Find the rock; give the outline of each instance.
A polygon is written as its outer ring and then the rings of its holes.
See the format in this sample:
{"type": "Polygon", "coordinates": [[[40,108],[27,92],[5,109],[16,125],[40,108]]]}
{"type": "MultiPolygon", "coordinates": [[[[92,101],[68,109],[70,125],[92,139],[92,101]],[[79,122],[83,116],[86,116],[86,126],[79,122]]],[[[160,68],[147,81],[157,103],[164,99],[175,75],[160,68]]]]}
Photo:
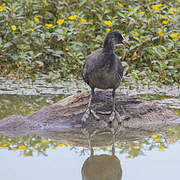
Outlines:
{"type": "MultiPolygon", "coordinates": [[[[11,116],[4,119],[0,121],[0,133],[7,135],[16,136],[20,136],[28,134],[40,135],[62,141],[67,142],[71,144],[87,145],[87,141],[82,132],[81,119],[83,115],[86,110],[90,94],[88,91],[84,93],[78,94],[70,96],[52,105],[45,107],[38,111],[34,113],[24,116],[11,116]]],[[[119,128],[119,131],[117,135],[118,139],[122,141],[129,140],[151,135],[155,132],[163,131],[180,124],[180,118],[171,111],[161,107],[160,106],[134,96],[128,96],[117,91],[116,100],[116,109],[120,114],[123,121],[119,128]]],[[[96,138],[95,144],[101,146],[101,139],[105,137],[107,139],[113,136],[108,136],[109,128],[107,125],[109,115],[101,115],[100,113],[101,121],[96,121],[91,114],[88,120],[87,119],[86,129],[90,134],[94,133],[95,129],[99,135],[96,138]]],[[[93,109],[96,111],[111,111],[112,107],[112,98],[111,91],[96,91],[95,95],[93,99],[93,109]]]]}

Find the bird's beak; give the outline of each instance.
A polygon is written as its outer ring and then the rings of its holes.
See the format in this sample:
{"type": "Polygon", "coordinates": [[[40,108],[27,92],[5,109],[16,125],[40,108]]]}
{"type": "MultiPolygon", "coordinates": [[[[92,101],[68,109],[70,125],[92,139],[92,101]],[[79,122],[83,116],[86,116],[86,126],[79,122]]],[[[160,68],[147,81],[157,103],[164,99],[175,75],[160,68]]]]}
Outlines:
{"type": "Polygon", "coordinates": [[[130,47],[130,46],[129,42],[125,39],[124,38],[122,42],[125,46],[129,47],[130,47]]]}

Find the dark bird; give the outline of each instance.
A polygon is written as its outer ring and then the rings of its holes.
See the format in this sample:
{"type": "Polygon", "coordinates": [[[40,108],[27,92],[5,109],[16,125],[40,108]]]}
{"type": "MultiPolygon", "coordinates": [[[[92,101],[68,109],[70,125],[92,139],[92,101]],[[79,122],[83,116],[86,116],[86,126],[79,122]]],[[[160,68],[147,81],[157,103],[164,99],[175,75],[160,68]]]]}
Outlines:
{"type": "Polygon", "coordinates": [[[125,44],[123,45],[131,46],[130,45],[126,39],[124,39],[122,35],[118,32],[109,32],[106,37],[104,41],[103,48],[99,49],[98,49],[89,55],[86,59],[86,61],[84,65],[82,75],[85,82],[90,86],[91,90],[91,95],[89,101],[88,108],[86,112],[82,118],[82,122],[85,122],[91,112],[97,120],[99,118],[93,110],[92,111],[91,104],[92,98],[94,94],[94,90],[95,88],[104,89],[112,89],[113,102],[111,115],[109,119],[111,123],[115,119],[115,115],[118,119],[120,116],[116,110],[115,107],[115,92],[116,90],[119,86],[121,82],[123,75],[123,69],[122,64],[120,60],[116,54],[114,53],[114,49],[116,45],[121,44],[125,44]]]}

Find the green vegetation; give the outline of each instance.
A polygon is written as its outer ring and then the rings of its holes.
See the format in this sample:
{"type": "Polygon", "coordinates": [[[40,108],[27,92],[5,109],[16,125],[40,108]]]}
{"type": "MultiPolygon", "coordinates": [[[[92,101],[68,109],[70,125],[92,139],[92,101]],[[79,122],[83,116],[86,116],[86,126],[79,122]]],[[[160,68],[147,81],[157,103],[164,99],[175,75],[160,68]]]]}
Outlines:
{"type": "Polygon", "coordinates": [[[45,73],[62,80],[74,77],[79,77],[86,56],[96,49],[102,47],[103,40],[108,31],[118,30],[128,39],[131,45],[130,50],[119,47],[115,52],[121,56],[125,70],[125,75],[138,79],[149,79],[152,81],[157,81],[167,84],[180,81],[180,40],[179,42],[180,34],[180,0],[167,1],[159,0],[140,0],[136,1],[132,0],[128,1],[124,0],[119,1],[93,0],[95,1],[85,0],[64,0],[60,1],[50,0],[24,0],[8,0],[0,3],[0,75],[12,78],[30,78],[35,79],[37,73],[45,73]]]}

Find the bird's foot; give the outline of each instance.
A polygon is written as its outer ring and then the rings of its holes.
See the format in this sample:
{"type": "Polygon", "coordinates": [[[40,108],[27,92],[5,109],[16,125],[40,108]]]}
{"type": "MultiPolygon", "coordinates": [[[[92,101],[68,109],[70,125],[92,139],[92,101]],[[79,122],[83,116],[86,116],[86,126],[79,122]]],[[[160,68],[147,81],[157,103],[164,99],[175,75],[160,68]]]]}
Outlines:
{"type": "Polygon", "coordinates": [[[94,118],[98,121],[100,120],[100,118],[96,113],[95,111],[90,108],[89,107],[83,115],[81,119],[82,125],[82,126],[85,125],[85,124],[87,120],[90,116],[90,114],[92,114],[94,118]]]}
{"type": "Polygon", "coordinates": [[[113,112],[109,111],[95,111],[99,114],[105,115],[109,115],[113,112]]]}
{"type": "Polygon", "coordinates": [[[116,119],[119,126],[122,122],[122,121],[121,117],[118,111],[114,110],[114,112],[113,110],[109,118],[109,123],[113,123],[116,119]]]}
{"type": "Polygon", "coordinates": [[[110,128],[113,133],[118,132],[119,132],[120,126],[122,122],[122,119],[118,111],[114,110],[111,114],[109,118],[109,124],[110,128]]]}
{"type": "Polygon", "coordinates": [[[100,118],[94,110],[90,109],[90,112],[94,117],[98,122],[100,119],[100,118]]]}

